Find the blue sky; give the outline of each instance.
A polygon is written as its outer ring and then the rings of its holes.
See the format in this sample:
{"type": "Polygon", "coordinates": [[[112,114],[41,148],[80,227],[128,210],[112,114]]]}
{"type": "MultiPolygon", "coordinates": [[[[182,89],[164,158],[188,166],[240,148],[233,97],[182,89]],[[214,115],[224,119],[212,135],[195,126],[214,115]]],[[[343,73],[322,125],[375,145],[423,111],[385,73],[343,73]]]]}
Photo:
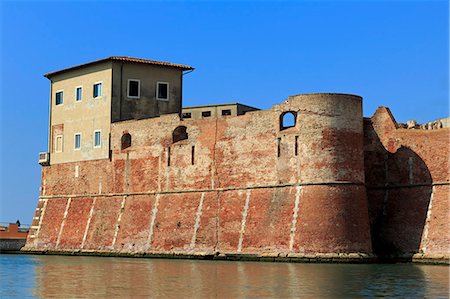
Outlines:
{"type": "Polygon", "coordinates": [[[0,221],[14,221],[19,218],[22,223],[30,223],[37,203],[41,168],[37,163],[38,153],[47,149],[49,81],[41,75],[47,72],[113,55],[123,55],[188,64],[197,69],[184,78],[184,105],[197,105],[227,102],[239,102],[265,109],[283,101],[289,95],[316,92],[337,92],[358,94],[364,97],[364,115],[370,117],[378,106],[389,106],[399,122],[415,119],[419,122],[426,122],[449,115],[448,1],[360,1],[212,2],[205,1],[189,2],[86,2],[43,2],[1,1],[1,37],[1,166],[0,221]]]}

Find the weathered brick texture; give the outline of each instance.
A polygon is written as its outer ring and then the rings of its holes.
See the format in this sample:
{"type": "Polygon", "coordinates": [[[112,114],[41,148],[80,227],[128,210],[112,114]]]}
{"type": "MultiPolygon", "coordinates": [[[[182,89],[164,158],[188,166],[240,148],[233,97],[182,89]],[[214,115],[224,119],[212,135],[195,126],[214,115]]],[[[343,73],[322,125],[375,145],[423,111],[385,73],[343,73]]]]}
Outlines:
{"type": "Polygon", "coordinates": [[[448,129],[429,131],[398,129],[387,108],[380,108],[371,119],[362,120],[361,97],[338,94],[314,94],[294,96],[266,111],[254,111],[241,116],[192,120],[182,120],[175,114],[150,119],[119,122],[111,125],[111,159],[60,164],[43,167],[41,202],[36,214],[39,219],[33,237],[28,239],[26,250],[62,250],[105,251],[121,253],[241,254],[324,255],[334,253],[395,254],[404,253],[449,254],[448,225],[448,129]],[[297,115],[295,126],[281,130],[280,118],[287,110],[297,115]],[[179,126],[186,126],[188,138],[174,143],[171,134],[179,126]],[[121,137],[128,132],[132,138],[131,147],[121,149],[121,137]],[[436,181],[447,184],[435,186],[436,181]]]}
{"type": "Polygon", "coordinates": [[[450,257],[449,194],[449,152],[450,130],[446,128],[434,130],[427,130],[398,128],[388,108],[380,107],[371,118],[365,120],[365,162],[366,184],[368,192],[369,209],[372,237],[375,253],[379,255],[396,256],[410,256],[417,254],[427,257],[450,257]]]}

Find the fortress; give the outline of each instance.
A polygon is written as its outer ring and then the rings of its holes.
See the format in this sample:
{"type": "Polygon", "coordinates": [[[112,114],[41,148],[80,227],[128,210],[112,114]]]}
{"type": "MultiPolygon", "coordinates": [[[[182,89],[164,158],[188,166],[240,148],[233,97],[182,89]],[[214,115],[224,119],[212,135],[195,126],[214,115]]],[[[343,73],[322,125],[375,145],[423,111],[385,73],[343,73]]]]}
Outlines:
{"type": "Polygon", "coordinates": [[[447,118],[425,125],[397,123],[387,107],[379,107],[370,119],[362,116],[362,97],[345,94],[323,93],[292,96],[267,111],[239,104],[232,104],[182,108],[182,80],[185,73],[193,70],[191,66],[126,57],[116,56],[46,74],[51,83],[48,151],[40,154],[42,169],[41,194],[24,251],[48,253],[89,254],[295,261],[373,261],[385,259],[448,263],[450,257],[449,196],[450,192],[449,155],[450,131],[447,118]]]}

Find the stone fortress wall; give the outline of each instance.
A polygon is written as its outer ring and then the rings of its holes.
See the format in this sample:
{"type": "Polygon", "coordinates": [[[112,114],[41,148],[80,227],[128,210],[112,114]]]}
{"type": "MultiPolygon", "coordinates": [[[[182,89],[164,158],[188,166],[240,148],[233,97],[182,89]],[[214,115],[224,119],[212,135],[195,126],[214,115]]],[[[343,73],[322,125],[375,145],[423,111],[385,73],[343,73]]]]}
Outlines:
{"type": "MultiPolygon", "coordinates": [[[[365,119],[364,131],[366,186],[368,194],[369,211],[374,252],[381,256],[397,256],[412,257],[416,259],[431,259],[448,261],[450,254],[450,213],[449,209],[450,185],[450,169],[449,156],[450,130],[448,126],[429,128],[417,127],[406,128],[396,122],[388,108],[380,107],[370,119],[365,119]]],[[[445,123],[446,119],[441,119],[438,123],[445,123]]]]}
{"type": "Polygon", "coordinates": [[[351,95],[325,94],[295,95],[269,110],[248,112],[244,115],[219,118],[182,120],[178,114],[163,115],[157,118],[112,123],[110,159],[59,164],[43,167],[41,194],[25,250],[39,252],[92,253],[163,256],[191,256],[207,258],[254,258],[288,260],[372,260],[375,256],[447,261],[450,253],[448,196],[449,192],[449,128],[430,130],[412,130],[400,128],[386,107],[380,107],[371,119],[364,119],[362,115],[362,98],[351,95]],[[286,112],[296,115],[296,126],[287,128],[280,126],[286,112]],[[179,133],[180,126],[186,129],[187,139],[174,142],[174,131],[179,133]],[[122,149],[124,135],[131,138],[131,146],[122,149]]]}

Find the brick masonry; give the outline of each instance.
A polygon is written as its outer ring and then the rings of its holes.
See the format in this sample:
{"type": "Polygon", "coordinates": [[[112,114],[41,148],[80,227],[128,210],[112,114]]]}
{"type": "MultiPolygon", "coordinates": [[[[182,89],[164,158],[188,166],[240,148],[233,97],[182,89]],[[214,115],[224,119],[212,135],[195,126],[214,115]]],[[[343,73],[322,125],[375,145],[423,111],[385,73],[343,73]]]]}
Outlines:
{"type": "Polygon", "coordinates": [[[448,259],[450,254],[450,226],[449,198],[450,192],[449,177],[449,152],[450,130],[446,128],[431,130],[411,129],[399,128],[388,109],[381,106],[370,119],[365,119],[365,161],[366,185],[368,196],[372,240],[375,253],[382,256],[413,256],[413,258],[448,259]]]}
{"type": "Polygon", "coordinates": [[[444,259],[449,258],[448,194],[449,190],[448,153],[449,129],[427,130],[413,130],[398,128],[388,109],[381,106],[371,119],[362,119],[361,97],[341,94],[296,95],[269,110],[249,112],[245,115],[195,120],[181,120],[176,113],[155,118],[114,123],[111,128],[111,159],[59,164],[43,167],[41,195],[25,250],[60,252],[202,256],[250,256],[306,259],[365,258],[374,256],[411,258],[444,259]],[[296,114],[295,127],[282,128],[279,123],[285,111],[296,114]],[[188,139],[173,143],[172,132],[179,126],[186,126],[188,139]],[[121,150],[121,136],[127,133],[132,137],[131,147],[121,150]]]}

